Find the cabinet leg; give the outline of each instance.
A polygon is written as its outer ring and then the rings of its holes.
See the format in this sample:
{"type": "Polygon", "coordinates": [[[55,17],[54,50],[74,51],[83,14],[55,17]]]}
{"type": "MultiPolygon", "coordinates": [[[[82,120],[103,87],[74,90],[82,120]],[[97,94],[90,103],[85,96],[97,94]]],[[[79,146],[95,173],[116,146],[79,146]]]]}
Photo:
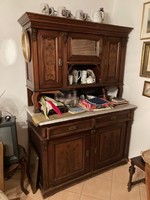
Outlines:
{"type": "Polygon", "coordinates": [[[131,191],[132,183],[132,179],[133,175],[135,172],[135,168],[133,164],[131,164],[131,166],[129,168],[129,177],[128,188],[128,192],[131,191]]]}

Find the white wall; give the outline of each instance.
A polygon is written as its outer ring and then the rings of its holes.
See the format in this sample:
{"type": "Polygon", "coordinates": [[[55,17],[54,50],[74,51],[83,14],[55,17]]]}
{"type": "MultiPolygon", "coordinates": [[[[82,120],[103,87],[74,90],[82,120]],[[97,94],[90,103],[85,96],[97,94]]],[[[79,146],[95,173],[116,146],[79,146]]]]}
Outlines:
{"type": "Polygon", "coordinates": [[[115,0],[112,14],[113,22],[120,25],[128,26],[133,27],[133,31],[130,35],[128,44],[126,60],[124,84],[124,92],[123,96],[127,99],[133,104],[137,106],[135,113],[134,123],[133,123],[131,139],[129,156],[131,157],[140,154],[144,150],[150,147],[150,129],[149,125],[150,113],[150,100],[148,97],[142,96],[144,82],[145,80],[150,81],[150,79],[141,77],[139,75],[140,71],[141,57],[142,50],[143,40],[140,40],[141,23],[142,19],[143,6],[144,0],[135,0],[129,1],[119,0],[115,0]]]}
{"type": "Polygon", "coordinates": [[[26,129],[26,113],[24,108],[27,103],[25,82],[25,64],[21,49],[21,36],[22,30],[17,20],[25,11],[40,12],[40,7],[41,3],[47,3],[57,9],[60,6],[64,5],[74,13],[78,9],[82,9],[89,14],[92,8],[96,10],[100,7],[104,7],[106,14],[106,23],[112,23],[125,26],[129,26],[134,28],[129,38],[126,61],[126,65],[124,83],[124,92],[123,96],[130,101],[130,103],[134,104],[138,107],[135,112],[135,119],[133,125],[130,146],[130,157],[140,154],[141,151],[150,147],[150,129],[148,125],[150,116],[149,107],[150,109],[150,99],[146,97],[142,96],[143,85],[145,80],[150,81],[150,79],[139,77],[142,47],[143,42],[140,38],[142,12],[144,0],[131,0],[133,1],[115,0],[112,1],[108,0],[91,0],[87,1],[73,0],[74,1],[66,0],[63,1],[59,0],[52,1],[32,0],[6,0],[4,1],[0,1],[0,14],[1,12],[0,23],[1,28],[0,31],[0,95],[4,90],[6,91],[0,101],[0,108],[10,112],[17,117],[19,133],[19,143],[26,145],[25,143],[27,134],[26,129]]]}

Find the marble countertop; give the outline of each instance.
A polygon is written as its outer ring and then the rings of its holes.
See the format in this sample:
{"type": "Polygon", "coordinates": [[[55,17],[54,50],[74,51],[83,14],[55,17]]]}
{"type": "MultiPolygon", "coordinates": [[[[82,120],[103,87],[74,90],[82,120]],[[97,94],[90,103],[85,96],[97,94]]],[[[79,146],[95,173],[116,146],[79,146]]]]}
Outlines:
{"type": "Polygon", "coordinates": [[[61,122],[66,121],[77,119],[88,117],[96,116],[97,115],[101,115],[109,113],[111,113],[119,111],[127,110],[131,109],[135,109],[138,108],[134,105],[130,104],[124,104],[115,107],[111,109],[102,110],[94,111],[90,112],[88,111],[81,113],[77,114],[63,113],[62,116],[56,115],[58,114],[50,116],[50,119],[46,119],[44,115],[41,113],[34,113],[33,110],[33,106],[27,106],[26,109],[27,113],[31,116],[33,121],[35,124],[36,125],[42,126],[45,125],[57,123],[61,122]]]}

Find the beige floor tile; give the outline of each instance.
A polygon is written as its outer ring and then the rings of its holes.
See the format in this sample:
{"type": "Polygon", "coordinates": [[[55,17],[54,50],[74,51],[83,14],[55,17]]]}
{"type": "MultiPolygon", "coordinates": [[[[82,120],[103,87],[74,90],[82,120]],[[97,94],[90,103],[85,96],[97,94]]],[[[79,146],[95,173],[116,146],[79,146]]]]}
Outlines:
{"type": "Polygon", "coordinates": [[[83,187],[85,183],[84,181],[80,183],[66,189],[66,191],[74,192],[80,194],[82,191],[83,187]]]}
{"type": "Polygon", "coordinates": [[[84,186],[82,191],[82,195],[98,198],[100,198],[105,200],[109,200],[110,199],[111,187],[111,182],[110,180],[106,180],[98,178],[93,178],[87,181],[86,182],[84,186]]]}
{"type": "Polygon", "coordinates": [[[129,164],[125,164],[127,165],[122,165],[113,169],[113,180],[127,183],[129,179],[129,164]]]}
{"type": "MultiPolygon", "coordinates": [[[[23,196],[26,196],[26,200],[31,200],[32,199],[32,200],[43,200],[43,198],[39,189],[37,190],[37,192],[34,194],[32,193],[32,191],[30,191],[30,193],[27,196],[25,194],[23,196]]],[[[47,200],[46,198],[45,200],[47,200]]],[[[23,197],[22,197],[23,198],[23,197]]],[[[24,198],[25,198],[25,197],[24,198]]]]}
{"type": "Polygon", "coordinates": [[[127,186],[125,182],[118,181],[114,181],[113,180],[112,185],[111,200],[141,200],[140,197],[139,185],[135,186],[137,187],[132,188],[132,189],[129,193],[127,190],[127,186]]]}
{"type": "Polygon", "coordinates": [[[102,200],[99,198],[91,197],[89,196],[81,195],[80,200],[102,200]]]}
{"type": "Polygon", "coordinates": [[[79,194],[72,192],[64,190],[64,191],[58,193],[46,199],[49,200],[80,200],[80,194],[79,194]]]}
{"type": "Polygon", "coordinates": [[[96,178],[100,178],[105,179],[112,180],[113,172],[113,170],[109,170],[109,171],[104,172],[96,176],[96,178]]]}

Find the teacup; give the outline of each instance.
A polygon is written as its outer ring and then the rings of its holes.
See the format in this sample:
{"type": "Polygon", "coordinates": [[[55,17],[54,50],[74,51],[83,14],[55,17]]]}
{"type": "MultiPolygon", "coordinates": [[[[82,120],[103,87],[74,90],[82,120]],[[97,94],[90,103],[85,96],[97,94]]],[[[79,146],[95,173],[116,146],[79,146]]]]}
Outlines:
{"type": "Polygon", "coordinates": [[[77,10],[75,16],[76,19],[81,20],[86,20],[87,16],[87,14],[82,11],[84,10],[77,10]]]}
{"type": "Polygon", "coordinates": [[[72,14],[71,15],[71,11],[66,9],[66,7],[62,6],[58,8],[58,15],[59,17],[63,17],[70,18],[72,14]]]}
{"type": "Polygon", "coordinates": [[[68,77],[69,85],[72,85],[73,83],[73,75],[69,74],[68,77]]]}
{"type": "Polygon", "coordinates": [[[89,76],[86,80],[87,83],[90,84],[95,82],[95,78],[92,78],[92,76],[89,76]]]}
{"type": "Polygon", "coordinates": [[[49,15],[52,16],[56,15],[56,11],[55,11],[54,7],[49,7],[49,15]]]}

